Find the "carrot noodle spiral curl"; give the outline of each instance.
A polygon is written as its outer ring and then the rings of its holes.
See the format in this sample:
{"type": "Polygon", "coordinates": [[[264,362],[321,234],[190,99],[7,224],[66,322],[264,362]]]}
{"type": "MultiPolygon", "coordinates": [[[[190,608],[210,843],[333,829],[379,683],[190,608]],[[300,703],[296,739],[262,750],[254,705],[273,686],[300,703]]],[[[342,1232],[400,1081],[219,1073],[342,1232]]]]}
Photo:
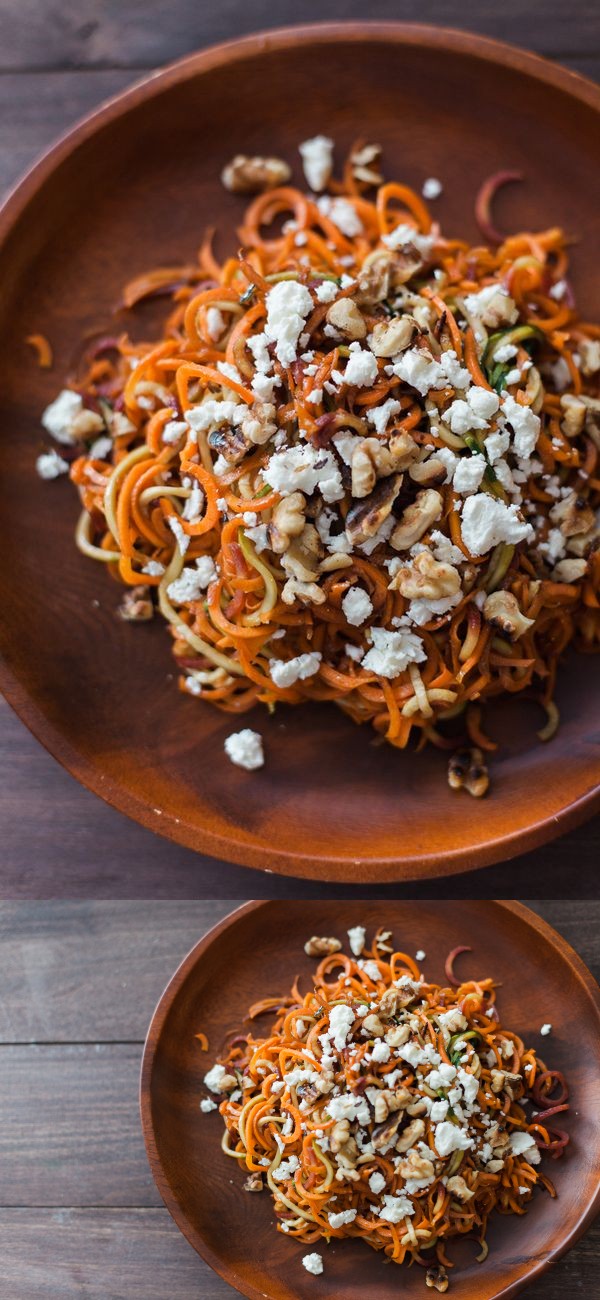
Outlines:
{"type": "Polygon", "coordinates": [[[600,327],[578,320],[567,279],[567,240],[559,229],[512,235],[494,249],[443,236],[420,197],[403,184],[383,183],[372,198],[347,169],[320,201],[286,185],[251,201],[238,232],[242,250],[220,262],[207,235],[194,265],[159,268],[128,283],[122,301],[127,308],[162,294],[171,300],[160,342],[132,343],[126,334],[111,334],[90,344],[67,394],[81,401],[69,471],[82,499],[77,545],[127,587],[149,589],[170,628],[181,688],[235,714],[263,705],[328,699],[399,749],[412,740],[453,749],[457,726],[472,744],[496,748],[481,728],[481,703],[497,695],[527,693],[547,711],[541,739],[548,739],[559,721],[553,701],[558,662],[570,643],[585,652],[597,648],[599,627],[600,327]],[[287,305],[286,321],[276,320],[275,291],[287,305]],[[502,527],[482,538],[492,511],[502,527]],[[294,491],[290,453],[297,454],[298,489],[294,491]],[[288,297],[290,282],[298,292],[296,308],[288,297]]]}
{"type": "Polygon", "coordinates": [[[542,1153],[558,1159],[566,1150],[568,1135],[547,1125],[555,1114],[568,1110],[568,1089],[560,1072],[549,1070],[533,1049],[500,1023],[493,979],[468,980],[452,988],[429,982],[408,954],[394,951],[381,929],[358,960],[341,953],[339,941],[313,938],[306,950],[327,953],[318,965],[311,990],[303,995],[296,980],[288,997],[267,997],[250,1008],[249,1019],[275,1014],[274,1026],[264,1034],[239,1029],[204,1080],[212,1095],[201,1104],[204,1111],[218,1108],[224,1123],[223,1149],[248,1175],[245,1191],[270,1191],[280,1232],[303,1245],[345,1237],[358,1237],[396,1263],[411,1262],[428,1269],[427,1284],[447,1289],[448,1247],[453,1238],[467,1236],[479,1243],[481,1261],[487,1256],[486,1231],[491,1213],[523,1215],[537,1185],[556,1195],[553,1185],[539,1169],[542,1153]]]}

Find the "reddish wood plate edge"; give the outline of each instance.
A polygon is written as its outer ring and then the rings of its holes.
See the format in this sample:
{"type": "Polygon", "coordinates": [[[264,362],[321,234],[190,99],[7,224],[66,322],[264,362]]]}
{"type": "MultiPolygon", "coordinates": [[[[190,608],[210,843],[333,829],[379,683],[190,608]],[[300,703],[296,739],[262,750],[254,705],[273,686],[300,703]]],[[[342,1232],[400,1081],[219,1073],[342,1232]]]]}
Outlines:
{"type": "MultiPolygon", "coordinates": [[[[249,913],[266,908],[270,900],[249,902],[236,909],[208,931],[184,958],[161,995],[151,1020],[145,1042],[140,1071],[139,1099],[142,1130],[150,1169],[161,1198],[178,1228],[190,1244],[207,1264],[234,1289],[251,1300],[265,1300],[265,1293],[253,1287],[241,1288],[231,1274],[223,1272],[220,1259],[189,1222],[180,1207],[163,1170],[152,1124],[152,1076],[155,1060],[165,1023],[178,993],[195,966],[216,939],[249,913]]],[[[570,966],[590,997],[600,1020],[600,987],[579,955],[557,931],[528,907],[516,901],[488,900],[490,905],[511,913],[537,931],[561,956],[570,966]]],[[[529,1275],[510,1284],[494,1295],[493,1300],[508,1300],[516,1296],[573,1247],[600,1213],[600,1183],[593,1198],[584,1210],[574,1228],[557,1248],[551,1248],[544,1259],[532,1264],[529,1275]]],[[[434,902],[423,901],[423,906],[433,906],[434,902]]]]}
{"type": "MultiPolygon", "coordinates": [[[[503,861],[541,845],[575,827],[600,810],[600,786],[594,786],[575,801],[527,827],[470,848],[459,848],[442,855],[426,853],[401,860],[394,858],[370,859],[364,864],[353,858],[326,858],[280,851],[272,845],[249,843],[246,839],[185,825],[175,815],[153,809],[98,770],[70,744],[27,694],[17,677],[0,656],[0,692],[42,746],[85,787],[137,823],[183,846],[268,872],[339,883],[405,881],[451,875],[503,861]]],[[[600,87],[579,74],[513,45],[464,31],[425,24],[377,22],[352,23],[332,22],[278,28],[228,41],[188,55],[147,76],[85,116],[41,156],[9,192],[0,209],[0,245],[7,239],[32,197],[62,161],[101,126],[193,74],[243,60],[249,54],[296,44],[325,43],[335,38],[358,42],[366,39],[407,46],[427,43],[433,48],[474,54],[478,58],[510,68],[571,95],[600,114],[600,87]]]]}

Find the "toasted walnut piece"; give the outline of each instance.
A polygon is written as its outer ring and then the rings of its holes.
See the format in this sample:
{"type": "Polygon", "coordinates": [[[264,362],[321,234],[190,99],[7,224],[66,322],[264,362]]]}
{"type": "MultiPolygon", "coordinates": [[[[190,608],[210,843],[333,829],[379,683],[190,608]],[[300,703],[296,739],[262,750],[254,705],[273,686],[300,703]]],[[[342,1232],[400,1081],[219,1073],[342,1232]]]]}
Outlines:
{"type": "Polygon", "coordinates": [[[323,937],[313,936],[304,944],[304,950],[307,955],[316,957],[321,956],[330,955],[341,950],[342,945],[340,941],[333,937],[323,937]]]}
{"type": "Polygon", "coordinates": [[[505,1082],[505,1072],[497,1069],[491,1069],[491,1090],[496,1096],[503,1090],[505,1082]]]}
{"type": "Polygon", "coordinates": [[[407,1113],[411,1116],[421,1116],[427,1114],[427,1101],[423,1098],[418,1098],[406,1107],[407,1113]]]}
{"type": "Polygon", "coordinates": [[[350,340],[356,341],[364,339],[367,333],[367,324],[362,314],[355,303],[350,298],[343,298],[331,305],[327,312],[326,318],[329,324],[350,340]]]}
{"type": "Polygon", "coordinates": [[[220,455],[230,464],[238,464],[248,452],[250,445],[241,427],[231,428],[226,426],[210,431],[207,439],[209,447],[220,455]]]}
{"type": "Polygon", "coordinates": [[[218,1085],[219,1091],[224,1093],[236,1089],[238,1086],[238,1081],[234,1075],[229,1074],[225,1074],[221,1079],[218,1085]]]}
{"type": "Polygon", "coordinates": [[[406,1153],[425,1133],[425,1124],[423,1120],[419,1118],[415,1118],[411,1122],[402,1132],[396,1144],[395,1149],[397,1153],[402,1154],[406,1153]]]}
{"type": "Polygon", "coordinates": [[[352,497],[360,499],[367,497],[372,491],[377,480],[377,456],[381,445],[376,438],[367,438],[355,447],[352,456],[352,497]]]}
{"type": "Polygon", "coordinates": [[[474,797],[484,797],[489,787],[489,774],[480,749],[476,747],[456,751],[449,759],[448,768],[448,783],[452,789],[458,790],[463,788],[474,797]]]}
{"type": "Polygon", "coordinates": [[[592,440],[597,448],[600,450],[600,399],[584,396],[582,399],[586,407],[585,430],[592,440]]]}
{"type": "Polygon", "coordinates": [[[550,518],[552,522],[559,525],[561,531],[565,537],[569,537],[586,533],[595,525],[595,515],[587,500],[579,496],[573,490],[569,495],[556,503],[550,511],[550,518]]]}
{"type": "Polygon", "coordinates": [[[351,567],[353,563],[352,557],[348,554],[344,552],[336,552],[329,555],[319,563],[319,572],[322,573],[334,572],[344,568],[351,567]]]}
{"type": "Polygon", "coordinates": [[[371,1013],[364,1018],[362,1027],[370,1034],[376,1037],[381,1037],[384,1033],[384,1027],[379,1017],[376,1013],[371,1013]]]}
{"type": "Polygon", "coordinates": [[[410,1036],[410,1027],[407,1025],[398,1025],[391,1028],[386,1034],[386,1041],[390,1047],[395,1048],[404,1045],[408,1040],[410,1036]]]}
{"type": "Polygon", "coordinates": [[[447,1273],[445,1269],[442,1265],[436,1265],[428,1269],[426,1273],[425,1280],[426,1286],[431,1289],[434,1289],[441,1293],[445,1293],[448,1289],[449,1285],[449,1281],[447,1273]]]}
{"type": "Polygon", "coordinates": [[[586,412],[586,408],[584,402],[579,398],[571,394],[563,394],[560,399],[560,402],[563,413],[563,417],[561,421],[561,428],[565,435],[570,438],[574,438],[582,432],[585,420],[586,412]]]}
{"type": "MultiPolygon", "coordinates": [[[[300,536],[291,541],[286,552],[282,555],[281,564],[287,574],[304,582],[310,582],[316,577],[318,569],[318,553],[313,542],[313,534],[316,530],[309,531],[311,525],[306,525],[300,536]]],[[[320,544],[317,533],[317,544],[320,544]]]]}
{"type": "Polygon", "coordinates": [[[277,433],[276,412],[275,404],[255,401],[241,422],[241,431],[248,442],[254,445],[262,445],[277,433]]]}
{"type": "Polygon", "coordinates": [[[264,1189],[263,1175],[258,1172],[252,1172],[246,1179],[243,1184],[243,1190],[253,1193],[261,1193],[264,1189]]]}
{"type": "Polygon", "coordinates": [[[331,1149],[334,1154],[338,1153],[348,1141],[350,1137],[350,1125],[348,1119],[342,1119],[336,1123],[330,1133],[330,1145],[331,1149]]]}
{"type": "Polygon", "coordinates": [[[512,1101],[516,1095],[522,1095],[524,1088],[523,1077],[519,1074],[503,1070],[492,1069],[491,1074],[491,1088],[493,1093],[497,1095],[504,1090],[512,1101]]]}
{"type": "Polygon", "coordinates": [[[470,1189],[463,1176],[455,1175],[447,1181],[447,1190],[460,1201],[464,1203],[473,1198],[475,1193],[470,1189]]]}
{"type": "Polygon", "coordinates": [[[353,175],[355,179],[374,186],[382,185],[383,178],[376,166],[380,159],[382,151],[381,145],[376,144],[366,144],[354,150],[350,156],[350,162],[353,175]]]}
{"type": "Polygon", "coordinates": [[[580,358],[580,364],[582,373],[587,376],[594,374],[600,370],[600,340],[582,338],[578,340],[577,348],[580,358]]]}
{"type": "Polygon", "coordinates": [[[416,323],[411,316],[403,316],[395,319],[377,322],[369,336],[368,342],[371,350],[377,357],[387,358],[394,357],[409,346],[417,329],[416,323]]]}
{"type": "Polygon", "coordinates": [[[447,474],[447,468],[445,464],[434,455],[433,455],[424,460],[419,460],[410,466],[409,471],[410,478],[422,486],[431,488],[441,486],[445,481],[447,474]]]}
{"type": "Polygon", "coordinates": [[[230,191],[237,193],[258,193],[287,183],[291,175],[291,169],[285,161],[276,157],[249,156],[238,153],[226,166],[221,173],[222,184],[230,191]]]}
{"type": "Polygon", "coordinates": [[[326,599],[326,595],[315,582],[303,581],[293,576],[286,581],[281,593],[281,600],[288,605],[293,605],[298,599],[303,603],[323,604],[326,599]]]}
{"type": "Polygon", "coordinates": [[[288,549],[291,539],[301,535],[305,527],[305,518],[306,500],[302,493],[294,492],[285,497],[274,507],[271,522],[268,529],[270,548],[277,554],[282,554],[288,549]]]}
{"type": "Polygon", "coordinates": [[[403,514],[402,518],[392,533],[390,540],[391,546],[397,550],[406,550],[415,544],[441,515],[443,506],[443,499],[440,493],[431,488],[419,492],[413,504],[407,507],[403,514]]]}
{"type": "Polygon", "coordinates": [[[409,1153],[406,1159],[398,1164],[397,1172],[405,1179],[433,1179],[435,1171],[433,1162],[416,1151],[409,1151],[409,1153]]]}
{"type": "Polygon", "coordinates": [[[503,590],[498,590],[490,594],[486,599],[483,606],[483,615],[485,620],[512,642],[520,638],[535,621],[524,616],[514,595],[510,592],[503,590]]]}
{"type": "Polygon", "coordinates": [[[389,1101],[392,1095],[389,1090],[383,1089],[374,1100],[374,1119],[376,1124],[382,1124],[388,1117],[390,1110],[389,1101]]]}
{"type": "Polygon", "coordinates": [[[346,518],[346,536],[353,545],[360,544],[374,536],[391,513],[393,505],[402,483],[402,475],[394,475],[379,482],[369,496],[351,508],[346,518]]]}
{"type": "Polygon", "coordinates": [[[453,565],[435,560],[430,551],[422,551],[414,559],[410,565],[404,566],[396,573],[390,585],[390,590],[397,590],[407,599],[420,599],[433,600],[456,594],[461,588],[459,572],[453,565]]]}
{"type": "Polygon", "coordinates": [[[357,305],[366,306],[373,306],[381,302],[388,297],[391,285],[392,268],[394,263],[393,254],[387,250],[380,249],[368,254],[363,263],[359,277],[357,290],[352,292],[357,305]]]}
{"type": "Polygon", "coordinates": [[[115,411],[110,415],[110,429],[113,438],[121,437],[134,432],[136,427],[128,417],[121,412],[115,411]]]}
{"type": "Polygon", "coordinates": [[[566,549],[569,554],[580,558],[587,557],[600,541],[600,528],[595,522],[594,525],[584,533],[575,535],[567,539],[566,545],[566,549]]]}
{"type": "Polygon", "coordinates": [[[396,1113],[388,1116],[383,1123],[374,1126],[371,1135],[371,1140],[374,1150],[380,1150],[388,1146],[393,1140],[402,1121],[402,1111],[397,1111],[396,1113]]]}
{"type": "Polygon", "coordinates": [[[403,471],[413,464],[421,456],[421,449],[408,432],[396,432],[391,434],[387,446],[394,471],[403,471]]]}
{"type": "Polygon", "coordinates": [[[379,1015],[387,1019],[394,1018],[415,999],[416,995],[415,991],[407,987],[387,989],[380,1000],[378,1009],[379,1015]]]}
{"type": "Polygon", "coordinates": [[[149,587],[145,585],[138,585],[126,591],[117,609],[118,616],[125,621],[142,622],[151,620],[154,612],[149,587]]]}
{"type": "Polygon", "coordinates": [[[576,558],[570,559],[566,558],[558,562],[551,574],[553,580],[562,583],[572,583],[577,581],[583,577],[587,568],[587,561],[583,558],[576,558]]]}

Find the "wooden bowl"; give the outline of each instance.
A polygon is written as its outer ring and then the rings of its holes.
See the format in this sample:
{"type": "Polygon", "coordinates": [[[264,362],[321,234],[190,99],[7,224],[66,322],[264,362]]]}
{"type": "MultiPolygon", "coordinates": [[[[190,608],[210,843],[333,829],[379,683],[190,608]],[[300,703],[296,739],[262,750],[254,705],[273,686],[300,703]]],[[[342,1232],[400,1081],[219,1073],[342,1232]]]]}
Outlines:
{"type": "Polygon", "coordinates": [[[81,123],[30,172],[0,213],[0,385],[3,435],[0,445],[1,685],[9,701],[40,740],[82,782],[140,823],[198,850],[273,871],[330,880],[379,881],[447,874],[510,857],[572,826],[591,812],[600,774],[598,751],[594,751],[591,660],[579,660],[562,674],[557,694],[564,722],[556,739],[544,748],[534,735],[542,720],[536,707],[514,700],[498,707],[497,733],[504,746],[494,764],[494,794],[481,803],[447,790],[443,753],[415,755],[373,747],[371,731],[357,728],[332,706],[257,711],[243,720],[264,734],[267,764],[260,774],[233,768],[223,753],[223,740],[240,723],[176,691],[169,639],[161,620],[135,628],[114,617],[120,593],[110,577],[76,551],[72,539],[78,504],[69,482],[42,483],[33,464],[42,443],[39,414],[61,386],[85,331],[116,326],[111,314],[125,279],[155,264],[192,259],[206,224],[216,223],[233,249],[243,202],[223,190],[218,173],[233,152],[269,150],[297,162],[297,142],[322,129],[333,135],[340,158],[358,132],[384,145],[386,173],[419,187],[429,174],[442,178],[445,192],[435,209],[448,232],[476,238],[472,200],[484,176],[504,166],[524,170],[528,182],[501,195],[498,216],[507,230],[560,224],[583,241],[573,249],[575,284],[584,314],[594,315],[599,297],[600,267],[592,239],[598,208],[596,184],[600,90],[570,72],[518,50],[467,34],[422,26],[334,24],[266,33],[199,53],[147,79],[81,123]],[[23,339],[40,330],[51,339],[56,358],[52,373],[38,369],[23,339]]]}
{"type": "Polygon", "coordinates": [[[362,1300],[365,1295],[394,1300],[400,1293],[409,1300],[425,1300],[422,1270],[390,1267],[361,1242],[348,1240],[313,1246],[324,1256],[324,1274],[316,1278],[307,1275],[300,1262],[306,1250],[275,1231],[271,1195],[251,1196],[242,1192],[242,1173],[221,1151],[222,1120],[217,1111],[205,1116],[199,1109],[203,1077],[229,1035],[239,1031],[250,1003],[262,997],[287,993],[297,973],[307,988],[316,963],[304,955],[303,944],[311,934],[333,934],[344,940],[346,929],[360,922],[370,935],[382,923],[393,931],[395,945],[411,954],[424,948],[423,972],[430,979],[444,983],[444,959],[457,944],[472,945],[473,954],[462,957],[463,978],[491,976],[503,985],[498,996],[501,1020],[538,1049],[549,1067],[562,1070],[569,1082],[573,1112],[566,1118],[572,1141],[563,1160],[542,1162],[558,1191],[557,1201],[539,1192],[524,1218],[492,1216],[488,1235],[490,1254],[483,1266],[476,1263],[473,1243],[450,1246],[449,1255],[460,1265],[452,1274],[452,1293],[459,1300],[508,1300],[575,1243],[600,1209],[598,1108],[600,1104],[600,989],[571,947],[530,909],[513,902],[252,902],[235,912],[201,940],[185,959],[159,1001],[147,1038],[141,1076],[142,1122],[151,1169],[165,1204],[190,1243],[224,1279],[251,1300],[298,1300],[326,1296],[331,1300],[362,1300]],[[209,1037],[209,1053],[203,1054],[194,1035],[201,1030],[209,1037]],[[543,1040],[539,1031],[544,1022],[552,1022],[552,1036],[543,1040]]]}

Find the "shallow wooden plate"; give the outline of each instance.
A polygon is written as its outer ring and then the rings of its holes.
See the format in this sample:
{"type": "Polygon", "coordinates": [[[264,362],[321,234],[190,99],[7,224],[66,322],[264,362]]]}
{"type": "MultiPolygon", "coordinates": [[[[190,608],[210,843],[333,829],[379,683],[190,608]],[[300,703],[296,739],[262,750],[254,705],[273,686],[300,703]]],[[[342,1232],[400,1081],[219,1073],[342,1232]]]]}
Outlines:
{"type": "Polygon", "coordinates": [[[598,1107],[600,1103],[600,989],[570,946],[532,911],[516,903],[476,902],[365,903],[361,902],[251,902],[213,929],[187,956],[160,999],[146,1041],[141,1080],[141,1111],[148,1156],[160,1193],[181,1231],[209,1264],[242,1294],[256,1300],[298,1300],[326,1296],[332,1300],[395,1299],[399,1293],[413,1300],[428,1296],[420,1268],[396,1270],[361,1243],[348,1240],[318,1247],[326,1263],[322,1277],[309,1277],[300,1263],[305,1250],[275,1231],[271,1197],[245,1195],[239,1168],[220,1151],[222,1123],[219,1113],[201,1114],[202,1079],[228,1036],[240,1029],[249,1005],[259,998],[287,993],[297,973],[307,989],[316,964],[303,953],[303,944],[312,933],[334,934],[343,939],[348,928],[360,922],[370,935],[379,924],[391,929],[396,947],[414,954],[420,947],[428,954],[421,966],[427,978],[444,983],[444,957],[458,944],[472,945],[473,954],[462,957],[464,978],[491,976],[503,985],[498,996],[501,1020],[538,1049],[544,1060],[567,1076],[573,1110],[566,1121],[572,1140],[563,1160],[542,1162],[559,1193],[556,1201],[540,1191],[527,1214],[520,1218],[495,1216],[489,1225],[489,1260],[478,1266],[473,1243],[453,1246],[449,1254],[460,1266],[452,1273],[451,1292],[459,1300],[497,1300],[514,1296],[578,1239],[600,1209],[598,1107]],[[209,1037],[209,1054],[202,1053],[193,1035],[201,1029],[209,1037]],[[552,1035],[544,1040],[539,1032],[543,1023],[552,1022],[552,1035]]]}
{"type": "Polygon", "coordinates": [[[330,880],[376,881],[446,874],[510,857],[577,823],[591,811],[600,776],[589,658],[562,675],[558,695],[564,722],[557,738],[545,748],[534,737],[541,720],[534,706],[513,701],[499,710],[498,735],[505,744],[494,765],[494,795],[479,804],[446,789],[444,756],[434,751],[417,757],[373,746],[371,731],[357,728],[333,707],[280,708],[272,719],[258,710],[243,721],[263,731],[267,755],[266,769],[252,775],[231,767],[223,752],[224,737],[239,724],[175,690],[169,639],[161,620],[135,628],[116,619],[117,589],[110,577],[76,551],[71,541],[78,505],[69,482],[42,483],[35,474],[34,459],[42,443],[39,414],[61,385],[84,332],[108,326],[124,280],[153,265],[192,259],[205,225],[216,223],[233,246],[243,204],[219,184],[220,167],[236,151],[271,151],[295,160],[298,141],[322,129],[332,134],[342,155],[358,132],[384,145],[386,172],[419,187],[429,174],[444,180],[444,196],[434,208],[448,232],[475,237],[472,200],[482,179],[498,167],[522,168],[529,180],[501,196],[499,216],[508,230],[559,223],[583,241],[574,251],[574,278],[584,314],[597,310],[600,270],[592,240],[600,200],[597,194],[600,90],[580,78],[529,54],[463,33],[418,26],[336,24],[261,34],[194,55],[126,92],[80,125],[33,169],[0,213],[0,550],[0,684],[12,705],[41,741],[80,781],[133,818],[186,845],[255,867],[330,880]],[[56,360],[52,373],[38,370],[23,339],[34,330],[51,338],[56,360]]]}

